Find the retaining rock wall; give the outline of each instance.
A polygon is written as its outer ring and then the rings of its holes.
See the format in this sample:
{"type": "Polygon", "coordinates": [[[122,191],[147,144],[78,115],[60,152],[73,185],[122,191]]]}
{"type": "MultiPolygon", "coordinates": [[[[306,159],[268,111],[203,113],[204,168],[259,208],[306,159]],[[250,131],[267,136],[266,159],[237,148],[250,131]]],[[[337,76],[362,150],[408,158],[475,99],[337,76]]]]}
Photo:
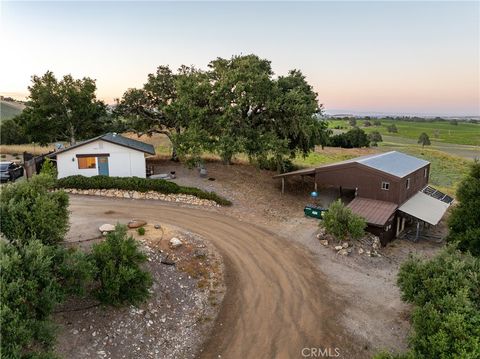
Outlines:
{"type": "Polygon", "coordinates": [[[181,194],[168,194],[168,195],[153,191],[143,192],[112,189],[88,189],[86,190],[65,188],[64,191],[68,193],[75,194],[110,197],[134,199],[147,199],[160,200],[170,202],[184,203],[189,204],[213,207],[219,207],[220,205],[211,200],[201,199],[191,195],[181,194]]]}

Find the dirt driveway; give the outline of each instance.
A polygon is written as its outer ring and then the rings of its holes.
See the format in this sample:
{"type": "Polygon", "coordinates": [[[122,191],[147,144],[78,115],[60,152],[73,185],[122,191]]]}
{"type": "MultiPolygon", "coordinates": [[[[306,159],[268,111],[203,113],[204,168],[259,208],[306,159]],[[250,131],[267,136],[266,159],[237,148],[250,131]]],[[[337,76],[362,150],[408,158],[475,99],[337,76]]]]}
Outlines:
{"type": "Polygon", "coordinates": [[[82,231],[85,236],[96,233],[97,224],[117,221],[124,222],[134,217],[157,223],[163,223],[178,226],[199,234],[213,243],[225,258],[227,291],[210,339],[207,342],[201,355],[206,358],[302,358],[302,348],[315,348],[328,349],[335,355],[335,347],[343,358],[358,358],[369,357],[367,351],[363,351],[361,344],[345,330],[341,323],[343,303],[326,284],[327,280],[315,266],[310,253],[301,247],[259,227],[218,213],[197,208],[185,208],[154,201],[110,199],[79,196],[71,196],[70,203],[72,228],[71,233],[82,231]]]}

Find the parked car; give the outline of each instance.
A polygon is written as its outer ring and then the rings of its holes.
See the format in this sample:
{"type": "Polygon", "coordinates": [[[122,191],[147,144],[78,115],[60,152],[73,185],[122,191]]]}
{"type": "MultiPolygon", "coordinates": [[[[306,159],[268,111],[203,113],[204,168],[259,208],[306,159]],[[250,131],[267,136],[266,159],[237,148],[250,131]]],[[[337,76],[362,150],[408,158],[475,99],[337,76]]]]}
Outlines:
{"type": "Polygon", "coordinates": [[[24,168],[21,166],[11,161],[3,161],[5,162],[0,162],[0,182],[14,181],[18,178],[23,176],[24,172],[24,168]]]}

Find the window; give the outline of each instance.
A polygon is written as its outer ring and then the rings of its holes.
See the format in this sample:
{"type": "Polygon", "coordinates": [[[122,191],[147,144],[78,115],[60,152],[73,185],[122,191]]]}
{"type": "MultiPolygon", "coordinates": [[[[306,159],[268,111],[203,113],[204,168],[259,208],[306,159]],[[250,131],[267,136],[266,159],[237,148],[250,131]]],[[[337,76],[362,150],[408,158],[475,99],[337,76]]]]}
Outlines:
{"type": "Polygon", "coordinates": [[[390,183],[388,182],[382,182],[382,187],[381,185],[382,190],[389,190],[389,187],[390,183]]]}
{"type": "Polygon", "coordinates": [[[96,168],[96,158],[94,157],[79,157],[78,160],[78,168],[81,169],[92,169],[96,168]]]}
{"type": "Polygon", "coordinates": [[[411,179],[409,178],[407,178],[406,183],[406,189],[409,189],[410,187],[411,179]]]}

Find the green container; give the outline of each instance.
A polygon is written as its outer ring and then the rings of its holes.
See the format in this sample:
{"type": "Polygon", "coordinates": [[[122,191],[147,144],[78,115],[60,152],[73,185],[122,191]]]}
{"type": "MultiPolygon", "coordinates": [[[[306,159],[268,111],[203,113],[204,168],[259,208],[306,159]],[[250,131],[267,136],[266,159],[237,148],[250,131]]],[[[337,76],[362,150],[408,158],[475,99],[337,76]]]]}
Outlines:
{"type": "Polygon", "coordinates": [[[304,209],[304,212],[306,216],[315,218],[320,219],[322,219],[324,214],[327,210],[327,209],[319,207],[307,205],[304,209]]]}

